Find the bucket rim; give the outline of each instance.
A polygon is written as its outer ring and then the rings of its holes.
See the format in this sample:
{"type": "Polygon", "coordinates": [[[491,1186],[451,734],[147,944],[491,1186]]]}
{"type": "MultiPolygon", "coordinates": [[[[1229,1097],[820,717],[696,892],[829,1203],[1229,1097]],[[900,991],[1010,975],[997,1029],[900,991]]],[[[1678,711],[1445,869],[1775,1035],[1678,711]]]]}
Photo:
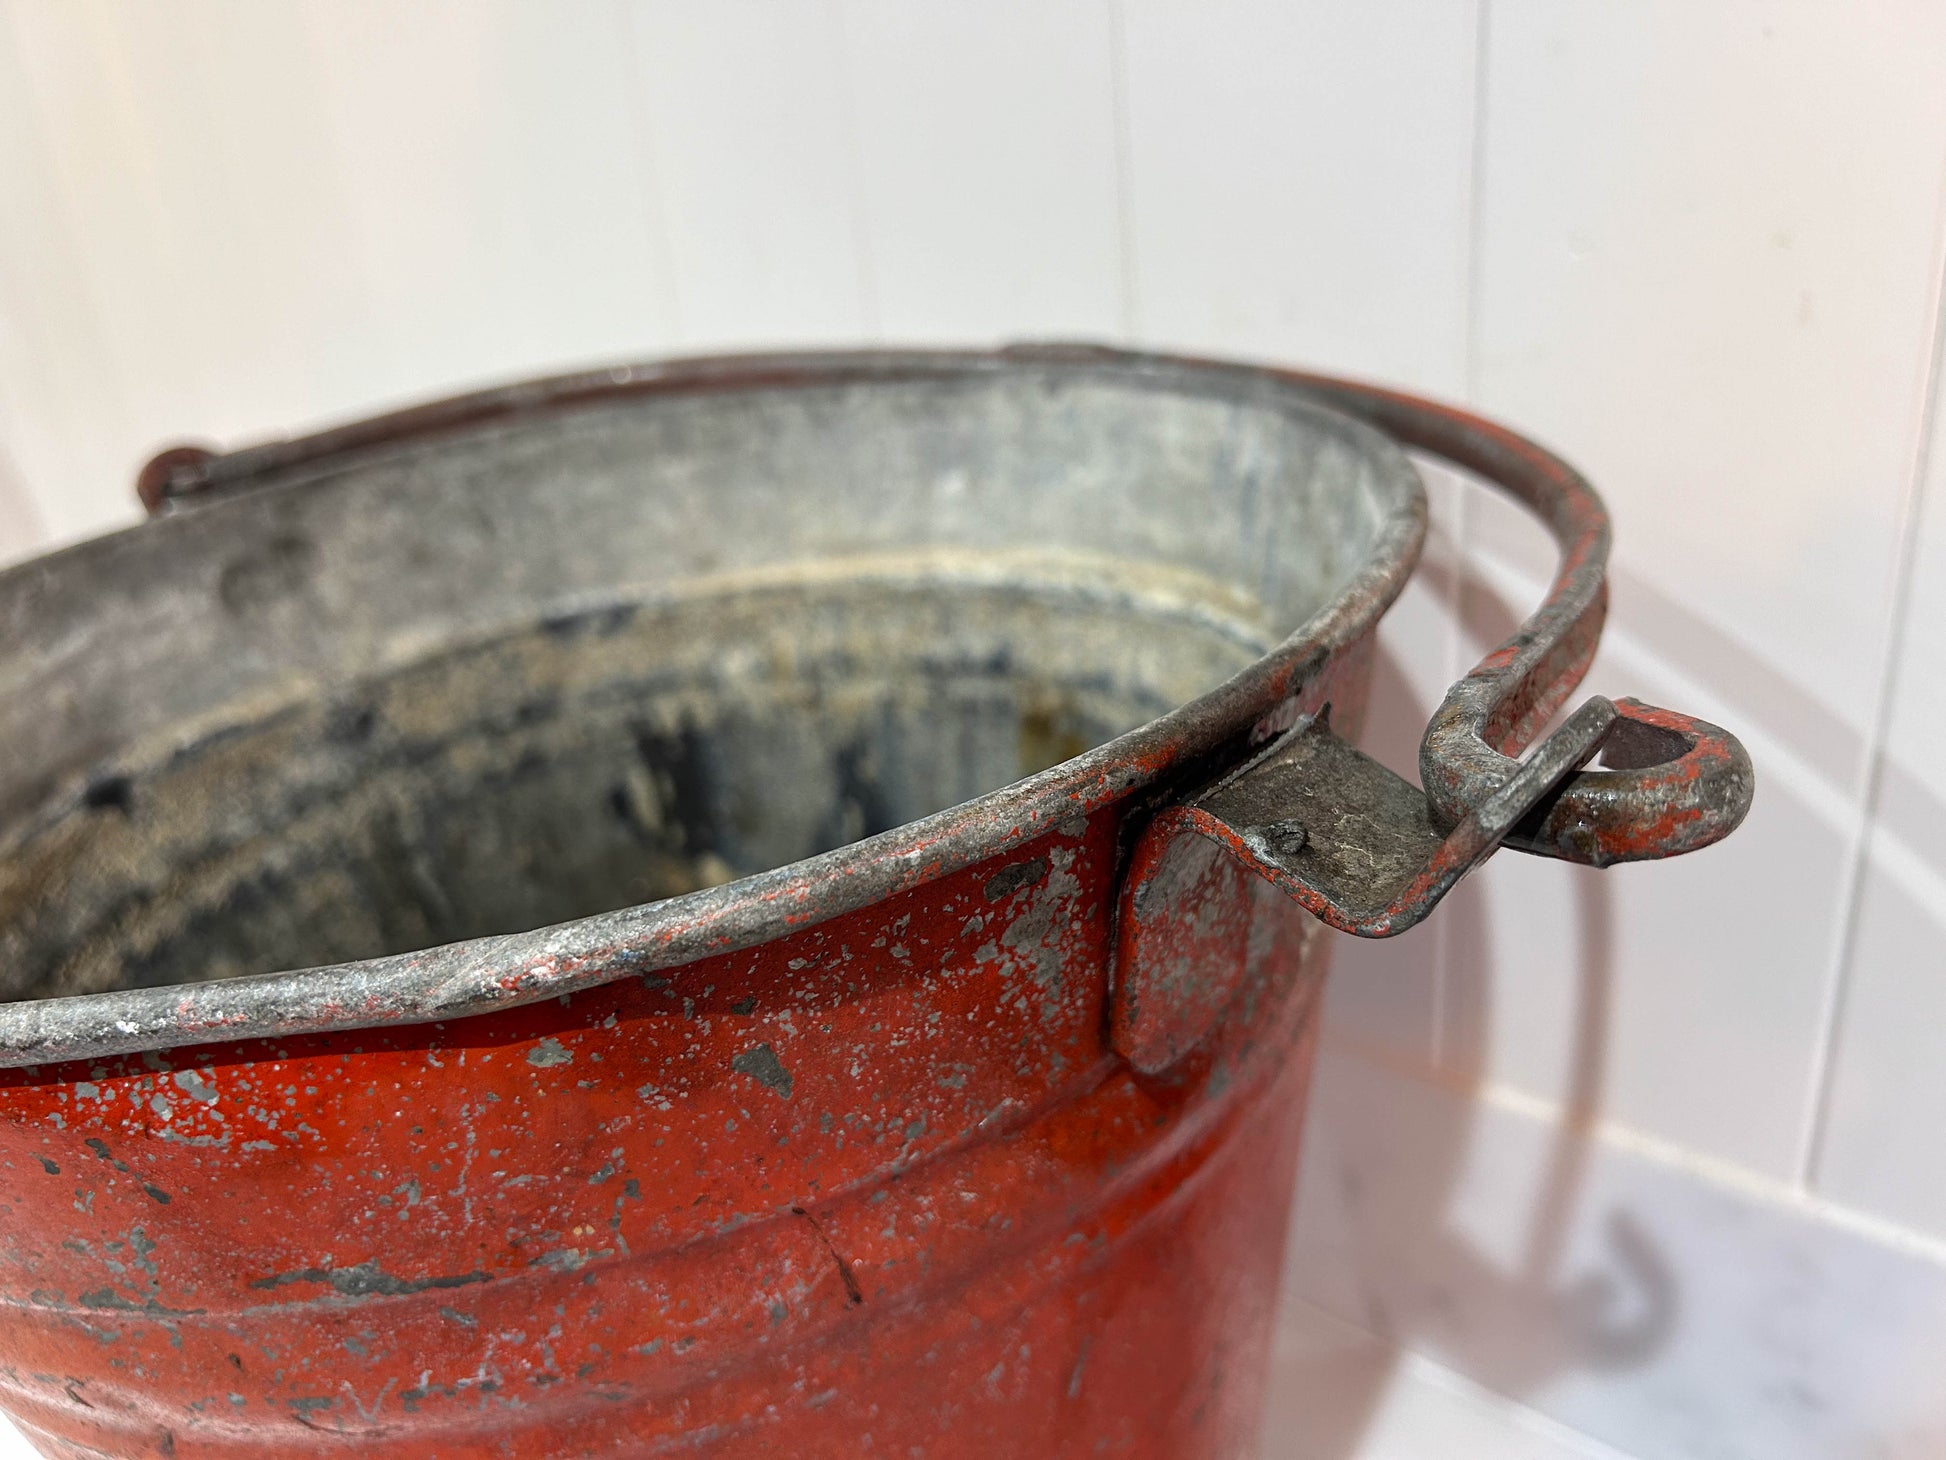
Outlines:
{"type": "MultiPolygon", "coordinates": [[[[1427,530],[1427,495],[1420,475],[1395,439],[1332,404],[1329,392],[1344,382],[1267,365],[1067,344],[1026,344],[991,350],[854,350],[703,356],[610,367],[495,387],[208,459],[194,467],[194,491],[160,495],[150,504],[189,508],[196,496],[310,461],[628,397],[778,389],[1041,369],[1167,388],[1173,383],[1311,415],[1360,445],[1378,471],[1383,510],[1363,560],[1322,606],[1277,645],[1207,692],[1060,764],[930,815],[835,849],[692,893],[513,934],[494,935],[364,960],[218,980],[0,1002],[0,1070],[206,1045],[449,1022],[505,1010],[747,949],[926,885],[1180,775],[1230,747],[1258,743],[1294,720],[1296,698],[1338,654],[1369,632],[1402,591],[1418,562],[1427,530]]],[[[44,567],[90,544],[37,560],[44,567]]]]}

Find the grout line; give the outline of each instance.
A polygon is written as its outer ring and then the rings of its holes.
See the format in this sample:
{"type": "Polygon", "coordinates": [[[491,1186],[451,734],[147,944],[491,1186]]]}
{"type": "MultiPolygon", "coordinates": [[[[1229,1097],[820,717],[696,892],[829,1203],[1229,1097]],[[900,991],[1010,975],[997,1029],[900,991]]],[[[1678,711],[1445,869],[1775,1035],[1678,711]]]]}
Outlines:
{"type": "MultiPolygon", "coordinates": [[[[1482,388],[1481,311],[1483,268],[1483,196],[1485,188],[1490,0],[1475,0],[1470,127],[1471,134],[1463,234],[1461,396],[1468,406],[1478,410],[1482,388]]],[[[1453,557],[1446,606],[1448,625],[1444,655],[1447,684],[1455,683],[1466,672],[1465,584],[1471,557],[1469,496],[1471,488],[1463,484],[1453,491],[1450,536],[1453,557]]],[[[1453,931],[1451,918],[1437,920],[1432,953],[1432,1060],[1443,1067],[1455,1042],[1449,1022],[1454,1011],[1449,1008],[1453,931]]]]}
{"type": "MultiPolygon", "coordinates": [[[[1601,1120],[1586,1129],[1588,1138],[1614,1150],[1677,1171],[1701,1183],[1819,1223],[1899,1253],[1946,1269],[1946,1240],[1827,1198],[1793,1183],[1618,1122],[1601,1120]]],[[[1546,1124],[1559,1124],[1569,1117],[1557,1102],[1496,1082],[1478,1090],[1475,1098],[1484,1104],[1546,1124]]]]}
{"type": "MultiPolygon", "coordinates": [[[[1614,1153],[1657,1166],[1708,1187],[1834,1230],[1928,1265],[1946,1270],[1946,1237],[1938,1237],[1804,1189],[1788,1178],[1771,1175],[1621,1122],[1602,1119],[1580,1128],[1580,1138],[1614,1153]]],[[[1448,1097],[1552,1129],[1572,1118],[1559,1101],[1505,1083],[1413,1066],[1387,1048],[1340,1034],[1322,1041],[1319,1051],[1442,1092],[1448,1097]]]]}
{"type": "Polygon", "coordinates": [[[1492,1415],[1510,1431],[1540,1437],[1564,1452],[1572,1452],[1586,1460],[1638,1460],[1630,1454],[1529,1404],[1493,1388],[1459,1370],[1413,1349],[1403,1348],[1394,1383],[1401,1378],[1439,1392],[1492,1415]]]}
{"type": "Polygon", "coordinates": [[[1126,20],[1122,0],[1106,0],[1108,17],[1117,223],[1120,270],[1120,306],[1122,333],[1131,341],[1139,335],[1140,314],[1133,215],[1132,132],[1128,91],[1126,20]]]}
{"type": "Polygon", "coordinates": [[[859,314],[865,336],[874,343],[882,340],[882,311],[870,238],[869,216],[857,115],[849,30],[842,0],[827,0],[827,12],[834,41],[837,89],[841,107],[840,125],[844,140],[847,199],[857,277],[859,314]]]}
{"type": "Polygon", "coordinates": [[[1476,0],[1472,69],[1472,92],[1471,139],[1465,224],[1464,329],[1462,388],[1465,401],[1476,410],[1482,407],[1483,360],[1481,320],[1484,272],[1484,199],[1487,165],[1488,99],[1492,0],[1476,0]]]}
{"type": "Polygon", "coordinates": [[[1946,348],[1946,186],[1940,192],[1930,306],[1931,326],[1922,368],[1918,423],[1896,517],[1898,534],[1885,627],[1875,678],[1877,686],[1864,743],[1864,778],[1858,796],[1840,888],[1839,912],[1811,1064],[1802,1140],[1796,1168],[1798,1184],[1807,1191],[1815,1187],[1828,1138],[1838,1046],[1844,1032],[1866,874],[1881,795],[1886,748],[1910,610],[1921,517],[1937,435],[1943,352],[1946,348]]]}

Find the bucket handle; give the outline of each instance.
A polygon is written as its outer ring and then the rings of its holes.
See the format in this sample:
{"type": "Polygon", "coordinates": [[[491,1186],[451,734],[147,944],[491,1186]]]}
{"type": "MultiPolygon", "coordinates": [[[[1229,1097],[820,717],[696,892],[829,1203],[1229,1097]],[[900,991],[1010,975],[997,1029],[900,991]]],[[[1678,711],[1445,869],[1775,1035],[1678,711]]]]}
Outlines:
{"type": "MultiPolygon", "coordinates": [[[[1607,606],[1606,570],[1611,538],[1608,514],[1589,482],[1565,462],[1513,432],[1463,411],[1384,389],[1316,377],[1292,376],[1340,410],[1364,420],[1404,444],[1471,472],[1525,504],[1553,532],[1561,558],[1547,598],[1511,637],[1450,689],[1422,739],[1419,768],[1436,826],[1452,831],[1520,774],[1523,762],[1515,759],[1567,699],[1593,658],[1607,606]]],[[[1733,734],[1708,722],[1627,699],[1614,702],[1612,719],[1596,708],[1609,703],[1595,697],[1579,713],[1592,716],[1586,727],[1563,724],[1556,737],[1602,726],[1590,751],[1601,749],[1606,770],[1580,770],[1544,792],[1543,801],[1504,838],[1517,850],[1598,866],[1669,857],[1711,845],[1736,829],[1750,808],[1755,783],[1748,755],[1733,734]]]]}
{"type": "Polygon", "coordinates": [[[1211,860],[1211,842],[1230,854],[1219,861],[1259,874],[1334,928],[1369,938],[1395,935],[1417,924],[1459,880],[1501,846],[1594,866],[1675,856],[1713,844],[1738,827],[1751,806],[1755,781],[1749,756],[1735,736],[1714,724],[1629,699],[1591,698],[1528,750],[1582,678],[1594,654],[1607,605],[1608,514],[1588,481],[1551,453],[1488,420],[1401,393],[1330,378],[1275,372],[1402,444],[1475,474],[1523,503],[1552,531],[1562,556],[1546,599],[1513,635],[1449,690],[1420,742],[1421,789],[1382,766],[1331,731],[1328,707],[1303,720],[1199,795],[1160,811],[1138,840],[1123,884],[1111,1036],[1116,1049],[1142,1070],[1164,1070],[1202,1040],[1243,975],[1242,960],[1193,947],[1213,927],[1207,905],[1226,869],[1211,860]]]}

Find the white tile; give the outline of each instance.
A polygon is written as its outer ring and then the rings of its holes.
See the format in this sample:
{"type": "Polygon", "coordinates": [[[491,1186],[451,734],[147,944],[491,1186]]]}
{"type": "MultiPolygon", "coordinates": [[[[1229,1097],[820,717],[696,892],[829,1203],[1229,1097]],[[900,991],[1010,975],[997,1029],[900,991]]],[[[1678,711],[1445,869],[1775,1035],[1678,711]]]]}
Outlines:
{"type": "MultiPolygon", "coordinates": [[[[195,430],[225,441],[303,425],[384,402],[390,382],[402,380],[403,351],[364,265],[343,157],[337,156],[324,102],[328,82],[313,61],[301,10],[291,5],[236,7],[219,0],[180,0],[153,21],[167,31],[182,69],[155,67],[147,30],[132,30],[135,52],[146,60],[138,124],[152,129],[163,114],[176,115],[156,163],[187,240],[186,257],[157,283],[178,295],[193,313],[194,329],[171,346],[204,384],[197,418],[166,422],[165,431],[195,430]]],[[[101,265],[119,277],[128,264],[117,255],[101,265]]]]}
{"type": "Polygon", "coordinates": [[[845,0],[846,66],[875,316],[882,334],[896,340],[989,340],[1008,336],[1113,335],[1123,331],[1110,16],[1105,0],[1049,6],[1028,0],[948,0],[916,6],[903,0],[845,0]]]}
{"type": "Polygon", "coordinates": [[[635,4],[631,10],[644,119],[670,257],[681,337],[686,348],[851,341],[870,332],[861,245],[862,226],[845,89],[844,29],[835,0],[781,7],[763,0],[635,4]]]}
{"type": "Polygon", "coordinates": [[[1938,752],[1941,725],[1946,723],[1946,480],[1946,458],[1936,435],[1927,494],[1920,514],[1903,642],[1895,675],[1869,855],[1864,867],[1832,1061],[1829,1113],[1816,1171],[1820,1187],[1835,1197],[1946,1238],[1946,1141],[1940,1140],[1935,1114],[1946,1100],[1946,1069],[1941,1033],[1946,1027],[1946,766],[1938,752]]]}
{"type": "Polygon", "coordinates": [[[1830,1110],[1814,1174],[1819,1188],[1833,1198],[1946,1239],[1946,1141],[1942,1141],[1938,1113],[1946,1096],[1946,1070],[1941,1033],[1946,1023],[1946,867],[1925,861],[1910,844],[1885,831],[1875,839],[1863,878],[1839,1043],[1834,1053],[1830,1110]]]}
{"type": "Polygon", "coordinates": [[[1392,0],[1352,5],[1294,5],[1275,0],[1129,0],[1124,8],[1130,228],[1139,329],[1145,338],[1184,348],[1270,357],[1456,395],[1464,389],[1470,164],[1473,110],[1475,5],[1392,0]]]}
{"type": "MultiPolygon", "coordinates": [[[[1493,9],[1485,106],[1480,323],[1484,407],[1538,433],[1589,473],[1612,506],[1618,539],[1609,643],[1587,686],[1699,713],[1741,733],[1757,760],[1759,797],[1749,823],[1727,844],[1679,864],[1595,874],[1501,857],[1448,908],[1447,1066],[1557,1100],[1583,1100],[1606,1118],[1783,1179],[1800,1173],[1841,930],[1864,752],[1886,640],[1898,519],[1915,458],[1938,259],[1941,166],[1946,160],[1946,14],[1931,6],[1888,5],[1873,26],[1833,0],[1793,7],[1561,7],[1516,0],[1493,9]]],[[[1480,503],[1469,510],[1473,548],[1538,574],[1550,553],[1515,511],[1480,503]]],[[[1470,604],[1482,648],[1533,603],[1525,585],[1470,604]]],[[[1903,1031],[1898,1002],[1871,989],[1860,1016],[1903,1031]]]]}
{"type": "Polygon", "coordinates": [[[1491,1391],[1627,1454],[1671,1460],[1927,1460],[1946,1449],[1946,1396],[1936,1377],[1946,1358],[1946,1250],[1916,1246],[1844,1212],[1677,1153],[1612,1136],[1580,1140],[1543,1108],[1487,1090],[1439,1087],[1327,1047],[1320,1063],[1286,1283],[1288,1293],[1451,1368],[1491,1391]]]}
{"type": "Polygon", "coordinates": [[[434,392],[465,382],[658,353],[674,339],[671,283],[641,124],[627,14],[608,0],[579,0],[537,8],[501,0],[476,5],[401,9],[382,0],[307,0],[302,13],[333,155],[372,308],[357,327],[378,331],[398,349],[391,377],[372,384],[387,391],[434,392]]]}
{"type": "MultiPolygon", "coordinates": [[[[90,69],[88,59],[69,54],[86,43],[78,28],[88,13],[79,8],[9,7],[0,11],[0,322],[0,395],[7,403],[6,451],[39,520],[54,539],[73,539],[135,515],[131,479],[138,449],[129,423],[130,401],[111,339],[111,323],[94,290],[64,184],[62,138],[52,131],[37,102],[37,85],[58,62],[64,72],[90,69]]],[[[105,105],[91,116],[98,129],[111,131],[114,119],[105,105]]],[[[98,136],[92,139],[97,155],[107,148],[98,136]]]]}
{"type": "Polygon", "coordinates": [[[1946,867],[1946,820],[1938,812],[1946,797],[1946,758],[1939,755],[1940,727],[1946,724],[1946,374],[1944,370],[1937,384],[1926,482],[1915,513],[1909,594],[1886,729],[1887,780],[1877,810],[1886,824],[1918,845],[1935,865],[1946,867]]]}
{"type": "MultiPolygon", "coordinates": [[[[1483,408],[1537,434],[1589,473],[1614,510],[1617,548],[1609,643],[1587,686],[1701,714],[1741,733],[1757,758],[1758,800],[1749,823],[1727,844],[1682,863],[1598,874],[1501,857],[1448,907],[1447,1067],[1596,1108],[1607,1118],[1784,1179],[1800,1171],[1840,934],[1864,751],[1886,639],[1898,519],[1914,461],[1937,266],[1941,168],[1946,159],[1946,14],[1926,5],[1889,5],[1873,26],[1834,0],[1792,7],[1565,7],[1516,0],[1493,8],[1489,35],[1481,207],[1480,367],[1483,408]]],[[[1519,512],[1480,501],[1468,509],[1471,548],[1539,575],[1552,552],[1519,512]]],[[[1482,649],[1533,605],[1533,586],[1468,602],[1482,649]]]]}
{"type": "MultiPolygon", "coordinates": [[[[1677,673],[1667,647],[1632,633],[1626,593],[1619,593],[1601,652],[1580,692],[1635,696],[1728,725],[1743,735],[1758,770],[1757,796],[1749,820],[1724,843],[1681,859],[1595,870],[1512,853],[1499,854],[1435,913],[1447,929],[1442,1060],[1450,1078],[1499,1082],[1786,1180],[1797,1174],[1841,902],[1852,803],[1720,695],[1720,686],[1677,673]]],[[[1538,599],[1539,585],[1478,561],[1466,604],[1474,655],[1501,638],[1538,599]]]]}
{"type": "Polygon", "coordinates": [[[21,95],[17,98],[53,208],[83,283],[78,308],[92,308],[114,378],[139,416],[151,401],[182,419],[204,415],[210,391],[194,355],[201,300],[184,282],[201,274],[200,244],[213,223],[206,133],[197,105],[179,105],[169,83],[197,77],[187,31],[152,10],[84,0],[70,7],[19,6],[11,11],[21,95]],[[179,353],[188,340],[189,359],[179,353]]]}
{"type": "Polygon", "coordinates": [[[0,382],[47,373],[18,452],[51,532],[63,538],[132,518],[132,473],[158,444],[183,435],[235,441],[485,379],[664,349],[671,338],[667,279],[635,112],[624,12],[606,0],[579,0],[539,13],[511,3],[403,10],[371,3],[234,8],[197,0],[167,9],[96,3],[11,9],[7,116],[20,122],[0,151],[8,182],[20,179],[28,229],[5,253],[5,302],[25,307],[22,337],[0,345],[0,382]]]}
{"type": "Polygon", "coordinates": [[[6,273],[27,318],[27,333],[0,351],[30,350],[31,360],[7,365],[31,380],[45,356],[53,379],[36,383],[38,426],[60,435],[52,448],[26,442],[47,520],[61,538],[134,519],[134,471],[159,445],[186,436],[221,439],[266,432],[368,400],[390,349],[386,329],[358,329],[360,318],[377,325],[358,280],[355,249],[295,11],[287,7],[234,8],[187,0],[168,9],[97,4],[19,8],[14,32],[21,142],[33,150],[28,227],[41,246],[6,273]]]}
{"type": "Polygon", "coordinates": [[[1879,667],[1898,509],[1915,450],[1937,262],[1942,162],[1946,160],[1946,10],[1925,0],[1889,0],[1864,15],[1851,0],[1700,6],[1677,0],[1594,6],[1506,0],[1492,9],[1485,111],[1480,320],[1481,398],[1487,409],[1533,430],[1588,471],[1617,511],[1619,562],[1710,626],[1679,667],[1720,684],[1728,702],[1764,697],[1768,677],[1782,674],[1818,707],[1802,724],[1770,724],[1834,780],[1855,786],[1879,667]]]}

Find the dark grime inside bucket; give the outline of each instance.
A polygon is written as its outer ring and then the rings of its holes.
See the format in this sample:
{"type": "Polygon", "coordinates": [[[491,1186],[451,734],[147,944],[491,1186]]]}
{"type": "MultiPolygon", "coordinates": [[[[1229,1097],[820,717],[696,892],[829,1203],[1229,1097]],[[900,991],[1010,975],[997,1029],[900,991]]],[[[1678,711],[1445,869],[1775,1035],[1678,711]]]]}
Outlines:
{"type": "Polygon", "coordinates": [[[924,359],[898,375],[744,390],[625,394],[255,469],[197,507],[0,575],[0,1001],[184,983],[354,960],[543,926],[711,887],[905,824],[1063,762],[1190,702],[1257,660],[1336,595],[1418,491],[1402,455],[1370,432],[1283,395],[1167,373],[924,359]]]}

